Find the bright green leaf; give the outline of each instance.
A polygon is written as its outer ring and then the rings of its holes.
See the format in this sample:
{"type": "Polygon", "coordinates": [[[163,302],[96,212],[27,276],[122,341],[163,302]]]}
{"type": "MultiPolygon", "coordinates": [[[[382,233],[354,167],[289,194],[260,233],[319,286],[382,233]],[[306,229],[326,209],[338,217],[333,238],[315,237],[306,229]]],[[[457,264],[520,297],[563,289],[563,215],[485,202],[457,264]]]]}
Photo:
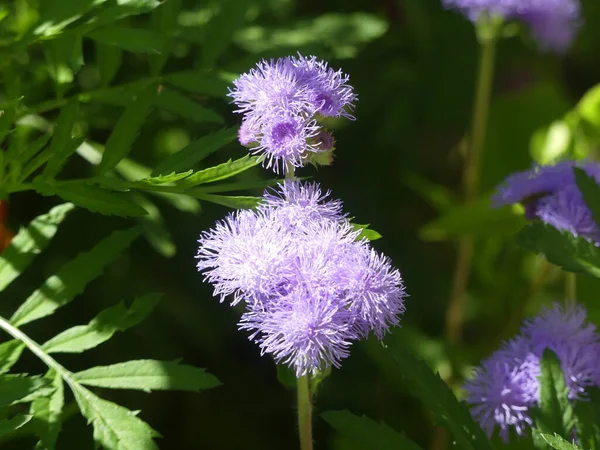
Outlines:
{"type": "Polygon", "coordinates": [[[86,36],[98,42],[117,47],[131,52],[140,53],[157,54],[162,52],[165,45],[165,37],[146,29],[127,28],[114,26],[110,26],[85,33],[86,36]]]}
{"type": "Polygon", "coordinates": [[[568,125],[563,121],[555,121],[549,126],[536,131],[531,139],[530,150],[532,157],[538,164],[543,165],[552,164],[560,158],[565,156],[569,150],[572,138],[572,134],[568,125]]]}
{"type": "Polygon", "coordinates": [[[593,125],[600,127],[600,84],[594,87],[587,92],[578,103],[577,108],[579,115],[593,125]]]}
{"type": "Polygon", "coordinates": [[[80,254],[62,267],[57,274],[53,275],[20,306],[11,319],[13,325],[20,326],[51,314],[57,309],[67,304],[77,295],[82,292],[89,282],[101,275],[105,267],[123,253],[140,233],[140,229],[135,228],[127,230],[114,232],[89,251],[80,254]]]}
{"type": "Polygon", "coordinates": [[[376,231],[368,228],[370,224],[358,224],[352,223],[351,225],[355,231],[362,231],[357,237],[358,240],[365,238],[370,241],[378,240],[383,236],[376,231]]]}
{"type": "Polygon", "coordinates": [[[0,406],[6,406],[18,403],[30,402],[36,398],[47,395],[52,392],[54,388],[50,384],[46,379],[35,377],[30,377],[19,375],[0,375],[0,406]]]}
{"type": "Polygon", "coordinates": [[[82,371],[74,374],[74,378],[82,384],[99,387],[118,389],[131,389],[147,391],[156,390],[178,390],[196,392],[221,385],[217,378],[202,369],[173,362],[150,360],[136,360],[107,366],[101,366],[82,371]]]}
{"type": "Polygon", "coordinates": [[[70,102],[62,109],[58,119],[53,133],[53,137],[48,150],[51,156],[43,172],[44,177],[48,178],[52,178],[56,177],[71,154],[76,150],[71,143],[72,139],[72,128],[78,116],[78,104],[75,102],[70,102]]]}
{"type": "Polygon", "coordinates": [[[418,445],[402,434],[397,432],[384,423],[378,423],[365,416],[360,417],[352,414],[348,411],[344,410],[342,411],[327,411],[321,414],[321,417],[331,426],[343,436],[361,445],[366,449],[373,450],[422,450],[418,445]]]}
{"type": "Polygon", "coordinates": [[[48,244],[57,231],[59,226],[66,216],[73,208],[73,204],[69,203],[65,203],[54,207],[46,214],[37,217],[25,228],[21,229],[13,239],[9,247],[3,251],[0,257],[0,291],[4,290],[9,284],[23,272],[36,255],[40,253],[48,244]]]}
{"type": "Polygon", "coordinates": [[[40,439],[41,447],[45,450],[54,450],[61,429],[62,421],[62,413],[64,405],[64,385],[61,375],[52,370],[50,370],[45,377],[50,380],[54,390],[49,396],[40,397],[35,399],[31,405],[30,412],[33,416],[32,426],[35,434],[40,439]]]}
{"type": "Polygon", "coordinates": [[[25,347],[23,343],[17,340],[10,340],[0,344],[0,374],[3,374],[9,371],[12,366],[17,362],[23,351],[25,347]]]}
{"type": "Polygon", "coordinates": [[[570,272],[582,272],[595,277],[600,277],[600,250],[592,243],[583,238],[573,236],[570,232],[558,230],[552,226],[536,221],[523,228],[517,236],[517,242],[521,247],[538,254],[543,254],[548,261],[570,272]]]}
{"type": "Polygon", "coordinates": [[[260,163],[260,158],[256,157],[251,157],[248,155],[234,161],[230,159],[228,162],[212,167],[196,172],[176,184],[179,187],[187,188],[196,186],[200,184],[209,183],[226,179],[236,175],[256,166],[260,163]]]}
{"type": "Polygon", "coordinates": [[[153,176],[175,172],[181,172],[187,170],[194,165],[232,141],[237,137],[237,129],[231,128],[226,128],[202,137],[160,162],[152,172],[153,176]]]}
{"type": "Polygon", "coordinates": [[[223,118],[213,111],[201,105],[189,97],[167,87],[163,87],[156,99],[156,105],[174,114],[197,123],[206,123],[204,122],[223,124],[223,118]]]}
{"type": "Polygon", "coordinates": [[[146,121],[156,97],[156,86],[152,84],[139,94],[134,102],[125,109],[108,139],[105,148],[101,163],[98,167],[98,172],[102,174],[113,168],[124,158],[128,155],[135,140],[140,130],[146,121]]]}
{"type": "Polygon", "coordinates": [[[173,183],[184,179],[190,176],[194,172],[191,169],[185,172],[177,173],[174,172],[170,174],[166,175],[162,175],[155,177],[149,177],[139,180],[139,183],[143,183],[151,185],[160,185],[169,183],[173,183]]]}
{"type": "Polygon", "coordinates": [[[151,294],[136,299],[128,310],[123,303],[106,309],[100,313],[87,325],[73,327],[64,331],[45,343],[42,347],[47,353],[79,353],[92,348],[110,339],[114,333],[125,330],[138,324],[150,314],[160,299],[161,295],[151,294]]]}
{"type": "Polygon", "coordinates": [[[550,447],[556,450],[579,450],[581,448],[567,441],[557,434],[555,432],[553,435],[551,434],[540,433],[539,437],[545,441],[550,447]]]}
{"type": "Polygon", "coordinates": [[[73,391],[77,402],[83,415],[94,427],[94,439],[98,446],[108,449],[123,450],[159,450],[152,438],[161,436],[147,424],[136,416],[136,413],[114,403],[102,399],[80,385],[75,385],[73,391]]]}
{"type": "Polygon", "coordinates": [[[30,415],[18,415],[8,419],[4,420],[0,420],[0,436],[3,436],[12,432],[18,429],[29,422],[33,417],[30,415]]]}

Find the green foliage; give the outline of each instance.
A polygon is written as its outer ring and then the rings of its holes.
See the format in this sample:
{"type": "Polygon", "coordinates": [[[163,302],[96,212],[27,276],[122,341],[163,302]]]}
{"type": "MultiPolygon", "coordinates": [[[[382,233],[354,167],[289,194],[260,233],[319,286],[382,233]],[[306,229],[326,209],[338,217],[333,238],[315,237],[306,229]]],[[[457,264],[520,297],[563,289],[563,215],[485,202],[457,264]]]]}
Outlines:
{"type": "Polygon", "coordinates": [[[600,223],[600,187],[594,179],[586,174],[582,169],[576,168],[573,169],[576,179],[577,185],[580,190],[587,207],[589,208],[596,223],[600,223]]]}
{"type": "Polygon", "coordinates": [[[557,450],[578,450],[581,448],[564,439],[559,435],[555,433],[554,435],[550,434],[546,434],[540,433],[537,439],[541,439],[548,444],[550,448],[557,450]]]}
{"type": "Polygon", "coordinates": [[[420,447],[402,434],[397,432],[384,423],[378,423],[365,416],[359,417],[354,415],[348,411],[327,411],[321,414],[322,418],[339,433],[355,442],[359,443],[363,449],[384,450],[395,450],[399,449],[414,450],[419,450],[420,447]]]}

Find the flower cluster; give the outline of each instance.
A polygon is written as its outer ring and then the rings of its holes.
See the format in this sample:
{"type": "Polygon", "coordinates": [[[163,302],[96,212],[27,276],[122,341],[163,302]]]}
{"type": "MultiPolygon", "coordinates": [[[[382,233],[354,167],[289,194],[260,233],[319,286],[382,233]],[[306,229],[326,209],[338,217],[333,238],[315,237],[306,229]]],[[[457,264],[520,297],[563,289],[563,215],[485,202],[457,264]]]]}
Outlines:
{"type": "Polygon", "coordinates": [[[596,243],[600,242],[600,231],[576,184],[573,167],[579,167],[600,184],[600,164],[592,162],[584,163],[578,163],[571,161],[565,161],[552,166],[537,166],[528,171],[520,172],[510,175],[497,190],[492,200],[494,206],[500,206],[520,202],[524,204],[526,217],[530,219],[539,219],[561,230],[566,230],[577,236],[581,236],[596,243]]]}
{"type": "Polygon", "coordinates": [[[585,389],[600,382],[600,365],[597,360],[600,349],[600,335],[596,332],[596,328],[586,322],[586,311],[581,307],[563,308],[556,303],[552,309],[543,309],[539,315],[523,325],[520,335],[507,343],[477,368],[473,377],[465,386],[472,414],[490,437],[497,425],[500,429],[500,435],[506,442],[511,426],[520,436],[532,425],[531,408],[539,404],[540,388],[540,362],[545,349],[551,349],[559,358],[569,391],[569,399],[574,400],[585,398],[585,389]]]}
{"type": "Polygon", "coordinates": [[[244,302],[245,310],[239,323],[240,328],[251,332],[250,338],[259,344],[263,353],[270,353],[276,360],[294,367],[298,376],[331,366],[339,367],[341,360],[348,356],[351,342],[365,337],[372,331],[381,338],[390,327],[399,323],[399,316],[404,310],[404,289],[400,273],[390,265],[388,258],[374,251],[366,240],[358,239],[358,235],[343,213],[341,202],[328,199],[328,194],[323,195],[317,184],[304,184],[288,180],[274,191],[266,193],[263,202],[255,211],[243,210],[231,214],[209,231],[201,234],[197,267],[214,286],[214,294],[222,299],[232,295],[232,305],[244,302]]]}
{"type": "Polygon", "coordinates": [[[308,58],[297,56],[259,62],[257,67],[242,75],[234,82],[234,88],[229,94],[238,108],[236,112],[244,114],[243,120],[239,133],[239,141],[243,145],[251,148],[254,153],[263,155],[266,168],[273,168],[276,172],[285,171],[304,165],[310,156],[326,153],[330,159],[334,144],[332,135],[319,124],[320,117],[345,117],[353,119],[350,113],[357,97],[348,83],[349,77],[342,72],[329,68],[326,62],[317,60],[314,56],[308,58]]]}
{"type": "Polygon", "coordinates": [[[475,21],[483,14],[496,15],[511,20],[519,20],[529,25],[532,34],[544,50],[562,52],[566,50],[574,38],[575,33],[581,22],[581,11],[579,0],[442,0],[444,5],[448,8],[454,8],[463,11],[471,20],[475,21]]]}

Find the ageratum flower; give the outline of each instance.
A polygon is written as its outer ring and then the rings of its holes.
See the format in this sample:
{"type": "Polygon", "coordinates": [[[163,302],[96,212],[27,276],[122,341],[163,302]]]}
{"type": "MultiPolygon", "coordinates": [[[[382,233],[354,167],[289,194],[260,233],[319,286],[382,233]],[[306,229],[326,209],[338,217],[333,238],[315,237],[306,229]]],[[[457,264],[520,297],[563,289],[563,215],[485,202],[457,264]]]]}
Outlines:
{"type": "Polygon", "coordinates": [[[442,0],[445,7],[461,10],[470,20],[475,21],[483,14],[494,15],[510,20],[516,20],[524,22],[530,27],[531,33],[542,49],[551,51],[564,52],[573,40],[577,29],[580,25],[582,20],[579,0],[442,0]]]}
{"type": "Polygon", "coordinates": [[[380,338],[393,326],[398,324],[400,315],[404,310],[405,293],[400,273],[391,266],[389,259],[373,250],[365,239],[358,239],[359,232],[355,231],[343,212],[341,202],[329,199],[329,193],[323,194],[318,185],[287,181],[274,190],[265,193],[263,203],[254,211],[247,210],[235,212],[200,236],[197,267],[214,287],[214,294],[222,300],[230,296],[232,304],[243,303],[245,309],[238,328],[251,332],[250,338],[260,346],[262,353],[272,354],[276,361],[294,367],[298,376],[332,366],[339,367],[341,360],[347,357],[352,343],[367,336],[371,331],[380,338]]]}
{"type": "MultiPolygon", "coordinates": [[[[301,167],[314,156],[332,150],[333,138],[319,123],[321,117],[343,117],[354,119],[350,113],[357,98],[348,82],[350,78],[342,72],[329,68],[326,62],[317,60],[314,56],[306,58],[300,55],[296,57],[288,57],[275,60],[259,62],[255,68],[244,74],[234,81],[234,89],[230,89],[229,95],[238,108],[235,112],[243,114],[243,120],[239,133],[240,144],[249,147],[254,154],[263,155],[266,168],[273,168],[276,172],[289,170],[293,167],[301,167]]],[[[313,157],[312,162],[320,160],[313,157]]]]}
{"type": "Polygon", "coordinates": [[[507,442],[511,427],[519,435],[524,435],[532,423],[531,411],[540,401],[540,388],[539,377],[541,373],[540,364],[545,349],[550,349],[557,355],[569,389],[569,398],[573,401],[585,398],[585,389],[599,382],[600,366],[597,361],[600,337],[595,327],[586,322],[586,311],[577,305],[565,309],[556,303],[553,308],[544,308],[537,317],[525,322],[519,336],[506,343],[475,370],[473,378],[466,383],[465,388],[467,394],[466,399],[471,406],[471,413],[490,437],[498,426],[501,438],[507,442]]]}
{"type": "Polygon", "coordinates": [[[531,220],[538,219],[549,224],[560,230],[568,231],[575,236],[581,236],[594,242],[600,242],[600,230],[594,220],[591,212],[585,203],[577,185],[573,171],[573,167],[579,167],[600,183],[600,164],[591,162],[581,163],[570,161],[565,161],[552,166],[535,166],[530,170],[510,175],[498,188],[492,199],[492,204],[497,207],[518,202],[524,203],[525,209],[525,217],[531,220]]]}

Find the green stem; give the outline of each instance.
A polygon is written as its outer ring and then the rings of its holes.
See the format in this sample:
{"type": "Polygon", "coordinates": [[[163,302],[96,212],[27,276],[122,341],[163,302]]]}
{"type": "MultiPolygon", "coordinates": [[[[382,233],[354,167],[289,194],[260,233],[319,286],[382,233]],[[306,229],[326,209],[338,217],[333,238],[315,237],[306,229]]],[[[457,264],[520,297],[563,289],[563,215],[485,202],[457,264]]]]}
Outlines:
{"type": "Polygon", "coordinates": [[[298,417],[300,445],[300,450],[313,450],[312,427],[312,408],[311,395],[309,385],[309,375],[305,375],[297,378],[298,417]]]}
{"type": "MultiPolygon", "coordinates": [[[[496,40],[496,36],[489,36],[480,39],[481,53],[478,71],[478,79],[473,109],[472,126],[463,175],[463,196],[465,204],[471,203],[477,199],[480,167],[482,156],[491,95],[494,67],[496,40]]],[[[453,343],[460,341],[462,331],[463,315],[465,296],[468,284],[474,246],[474,239],[470,235],[459,240],[459,245],[453,283],[446,318],[446,326],[448,338],[453,343]]]]}
{"type": "Polygon", "coordinates": [[[568,271],[565,275],[565,303],[567,307],[574,305],[576,302],[576,274],[568,271]]]}

